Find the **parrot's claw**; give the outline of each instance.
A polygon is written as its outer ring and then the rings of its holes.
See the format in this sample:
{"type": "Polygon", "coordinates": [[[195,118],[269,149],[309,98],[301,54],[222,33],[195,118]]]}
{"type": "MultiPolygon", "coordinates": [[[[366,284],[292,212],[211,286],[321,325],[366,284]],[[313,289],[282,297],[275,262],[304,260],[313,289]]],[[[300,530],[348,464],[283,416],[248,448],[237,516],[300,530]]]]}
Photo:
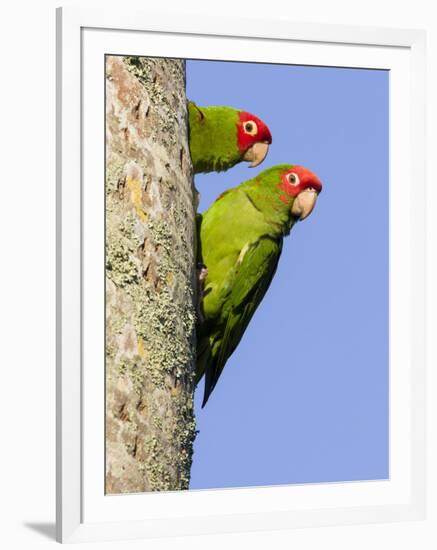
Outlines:
{"type": "Polygon", "coordinates": [[[203,291],[204,282],[207,276],[208,272],[208,271],[207,267],[203,264],[199,263],[197,266],[197,270],[198,282],[202,285],[202,289],[203,291]]]}
{"type": "Polygon", "coordinates": [[[198,295],[197,304],[197,308],[198,321],[201,325],[204,321],[204,317],[202,311],[202,303],[204,294],[205,280],[208,274],[208,269],[204,264],[200,263],[197,266],[197,284],[198,288],[197,297],[198,295]]]}

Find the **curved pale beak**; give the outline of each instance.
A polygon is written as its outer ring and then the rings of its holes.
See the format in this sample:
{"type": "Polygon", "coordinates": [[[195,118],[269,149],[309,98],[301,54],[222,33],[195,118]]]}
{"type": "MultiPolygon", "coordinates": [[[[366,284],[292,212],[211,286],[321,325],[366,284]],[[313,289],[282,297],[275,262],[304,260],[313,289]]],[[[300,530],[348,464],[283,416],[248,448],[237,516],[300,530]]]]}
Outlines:
{"type": "Polygon", "coordinates": [[[299,195],[294,199],[292,207],[291,212],[298,220],[303,220],[310,215],[313,210],[316,203],[317,197],[318,195],[314,188],[308,188],[300,192],[299,195]]]}
{"type": "Polygon", "coordinates": [[[269,143],[265,141],[266,142],[257,142],[250,147],[245,153],[243,157],[245,161],[251,162],[250,167],[255,167],[262,163],[266,157],[268,152],[269,147],[269,143]]]}

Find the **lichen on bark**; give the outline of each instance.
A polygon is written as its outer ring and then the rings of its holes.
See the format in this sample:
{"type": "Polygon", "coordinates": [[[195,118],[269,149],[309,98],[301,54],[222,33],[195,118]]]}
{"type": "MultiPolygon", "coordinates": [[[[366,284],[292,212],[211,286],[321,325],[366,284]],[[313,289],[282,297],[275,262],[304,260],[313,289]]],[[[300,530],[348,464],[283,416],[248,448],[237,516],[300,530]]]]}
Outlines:
{"type": "Polygon", "coordinates": [[[195,234],[195,200],[189,151],[185,89],[185,66],[183,60],[106,56],[106,456],[106,493],[117,493],[188,489],[193,443],[196,432],[193,403],[195,347],[195,234]]]}

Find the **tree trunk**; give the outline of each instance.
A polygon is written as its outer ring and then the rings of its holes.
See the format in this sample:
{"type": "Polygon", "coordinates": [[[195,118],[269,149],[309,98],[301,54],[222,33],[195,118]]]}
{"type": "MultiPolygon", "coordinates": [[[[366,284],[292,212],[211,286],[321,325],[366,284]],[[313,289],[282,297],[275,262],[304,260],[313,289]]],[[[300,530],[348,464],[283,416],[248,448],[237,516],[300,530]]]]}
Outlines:
{"type": "Polygon", "coordinates": [[[194,191],[188,141],[184,61],[178,60],[137,57],[107,56],[106,61],[106,452],[106,493],[117,493],[188,489],[193,443],[196,433],[193,406],[195,347],[195,233],[194,191]]]}

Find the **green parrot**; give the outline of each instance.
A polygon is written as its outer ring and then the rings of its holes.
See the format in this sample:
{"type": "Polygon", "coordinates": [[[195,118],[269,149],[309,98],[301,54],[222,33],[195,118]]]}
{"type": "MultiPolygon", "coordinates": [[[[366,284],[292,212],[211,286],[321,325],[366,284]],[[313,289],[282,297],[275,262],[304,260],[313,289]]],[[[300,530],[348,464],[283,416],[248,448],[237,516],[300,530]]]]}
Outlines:
{"type": "Polygon", "coordinates": [[[272,140],[270,130],[262,120],[248,112],[224,106],[217,106],[199,107],[194,102],[188,101],[189,127],[189,143],[194,173],[206,173],[214,171],[225,171],[241,161],[249,161],[252,167],[258,166],[265,158],[272,140]]]}
{"type": "Polygon", "coordinates": [[[295,222],[304,219],[312,212],[322,185],[318,177],[304,167],[284,164],[275,166],[261,173],[256,177],[222,193],[204,214],[199,217],[199,260],[204,266],[202,286],[202,318],[198,326],[196,385],[205,373],[204,407],[227,361],[239,343],[256,309],[265,295],[275,273],[281,253],[284,236],[288,235],[295,222]]]}

